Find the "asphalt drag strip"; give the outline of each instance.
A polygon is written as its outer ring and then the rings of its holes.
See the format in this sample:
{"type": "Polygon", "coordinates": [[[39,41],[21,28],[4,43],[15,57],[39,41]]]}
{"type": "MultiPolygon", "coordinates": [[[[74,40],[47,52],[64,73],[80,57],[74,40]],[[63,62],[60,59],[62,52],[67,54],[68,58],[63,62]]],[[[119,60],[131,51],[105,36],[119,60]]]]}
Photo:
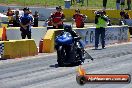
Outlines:
{"type": "MultiPolygon", "coordinates": [[[[30,57],[26,57],[21,59],[5,61],[1,61],[0,68],[0,88],[81,88],[113,88],[130,88],[132,87],[132,83],[128,84],[86,84],[83,86],[81,86],[76,82],[77,66],[73,67],[58,67],[57,64],[56,60],[57,58],[56,53],[51,53],[53,54],[39,54],[38,56],[30,57]]],[[[82,66],[86,71],[87,73],[92,74],[128,74],[132,75],[132,44],[130,43],[127,44],[116,45],[112,46],[106,47],[106,49],[97,50],[89,49],[85,50],[94,58],[94,61],[89,60],[91,59],[86,59],[82,66]]]]}

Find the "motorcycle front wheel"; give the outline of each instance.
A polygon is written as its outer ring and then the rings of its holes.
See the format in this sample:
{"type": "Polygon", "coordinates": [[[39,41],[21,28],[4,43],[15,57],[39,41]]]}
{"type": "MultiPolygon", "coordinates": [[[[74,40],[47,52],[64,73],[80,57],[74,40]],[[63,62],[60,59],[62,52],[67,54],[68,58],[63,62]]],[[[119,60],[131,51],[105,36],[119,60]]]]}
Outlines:
{"type": "Polygon", "coordinates": [[[64,63],[65,55],[65,51],[62,46],[59,46],[57,52],[57,61],[59,66],[65,66],[65,61],[64,63]]]}

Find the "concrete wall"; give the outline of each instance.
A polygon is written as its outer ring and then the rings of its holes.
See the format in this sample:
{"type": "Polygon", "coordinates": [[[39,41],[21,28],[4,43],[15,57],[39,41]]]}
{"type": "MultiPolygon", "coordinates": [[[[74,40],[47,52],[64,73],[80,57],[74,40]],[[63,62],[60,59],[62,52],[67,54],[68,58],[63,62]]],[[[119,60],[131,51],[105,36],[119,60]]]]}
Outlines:
{"type": "MultiPolygon", "coordinates": [[[[128,26],[111,26],[106,28],[106,33],[105,33],[106,35],[105,40],[107,45],[117,43],[127,42],[130,41],[130,36],[128,26]]],[[[82,37],[81,41],[85,48],[86,47],[94,47],[95,41],[95,27],[90,27],[86,28],[74,28],[77,33],[82,37]]],[[[56,37],[63,29],[61,30],[57,30],[53,29],[55,30],[48,30],[44,38],[43,45],[44,45],[43,50],[43,52],[47,53],[51,53],[54,52],[55,39],[56,37]]]]}
{"type": "MultiPolygon", "coordinates": [[[[39,42],[42,38],[43,40],[43,37],[46,33],[47,29],[46,27],[32,27],[31,32],[32,30],[32,39],[34,39],[37,46],[39,46],[39,42]]],[[[17,27],[10,27],[8,28],[7,29],[7,39],[10,40],[18,40],[23,39],[21,37],[21,33],[19,29],[21,28],[17,27]]]]}

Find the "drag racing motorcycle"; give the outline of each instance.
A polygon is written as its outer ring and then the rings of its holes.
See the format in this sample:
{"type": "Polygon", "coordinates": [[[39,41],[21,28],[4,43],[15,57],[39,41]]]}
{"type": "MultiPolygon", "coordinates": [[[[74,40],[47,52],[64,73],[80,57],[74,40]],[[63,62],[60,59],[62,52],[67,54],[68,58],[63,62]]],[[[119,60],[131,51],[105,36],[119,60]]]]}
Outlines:
{"type": "Polygon", "coordinates": [[[80,65],[83,61],[84,63],[85,58],[83,58],[84,56],[84,48],[81,47],[79,41],[81,39],[80,37],[76,38],[73,38],[71,34],[68,32],[63,32],[62,34],[57,36],[55,40],[56,45],[55,46],[55,47],[57,51],[57,61],[59,66],[74,65],[80,65]]]}

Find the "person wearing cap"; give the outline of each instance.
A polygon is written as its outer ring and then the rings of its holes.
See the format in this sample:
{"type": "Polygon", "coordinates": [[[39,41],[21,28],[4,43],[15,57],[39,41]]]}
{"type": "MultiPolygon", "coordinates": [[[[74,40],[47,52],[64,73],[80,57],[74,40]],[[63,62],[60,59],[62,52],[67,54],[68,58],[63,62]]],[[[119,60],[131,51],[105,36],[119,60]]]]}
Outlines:
{"type": "Polygon", "coordinates": [[[51,14],[51,19],[53,24],[53,28],[58,29],[63,29],[63,21],[65,17],[65,15],[63,14],[61,6],[57,6],[59,7],[56,7],[56,12],[55,12],[51,14]]]}
{"type": "Polygon", "coordinates": [[[38,27],[38,22],[39,16],[38,11],[35,11],[35,14],[33,15],[34,19],[34,23],[33,27],[38,27]]]}
{"type": "Polygon", "coordinates": [[[23,9],[24,13],[20,18],[20,28],[22,40],[23,39],[27,38],[26,37],[26,35],[28,39],[31,39],[31,25],[33,21],[33,19],[31,15],[29,13],[29,8],[25,8],[23,9]]]}
{"type": "Polygon", "coordinates": [[[98,12],[97,16],[95,18],[96,29],[95,30],[95,49],[98,49],[99,39],[100,35],[101,37],[102,50],[103,49],[105,49],[105,28],[107,27],[107,23],[108,19],[106,15],[105,16],[106,12],[105,11],[102,11],[98,12]]]}
{"type": "Polygon", "coordinates": [[[76,27],[79,28],[83,28],[84,26],[84,22],[87,17],[86,15],[81,14],[79,9],[77,9],[76,8],[75,13],[72,18],[75,23],[76,23],[76,27]]]}
{"type": "Polygon", "coordinates": [[[20,27],[19,21],[20,17],[19,12],[17,9],[15,12],[15,15],[13,15],[13,27],[20,27]]]}
{"type": "Polygon", "coordinates": [[[70,25],[64,25],[64,32],[69,32],[71,34],[73,38],[76,37],[80,37],[73,29],[72,31],[72,26],[70,25]]]}

